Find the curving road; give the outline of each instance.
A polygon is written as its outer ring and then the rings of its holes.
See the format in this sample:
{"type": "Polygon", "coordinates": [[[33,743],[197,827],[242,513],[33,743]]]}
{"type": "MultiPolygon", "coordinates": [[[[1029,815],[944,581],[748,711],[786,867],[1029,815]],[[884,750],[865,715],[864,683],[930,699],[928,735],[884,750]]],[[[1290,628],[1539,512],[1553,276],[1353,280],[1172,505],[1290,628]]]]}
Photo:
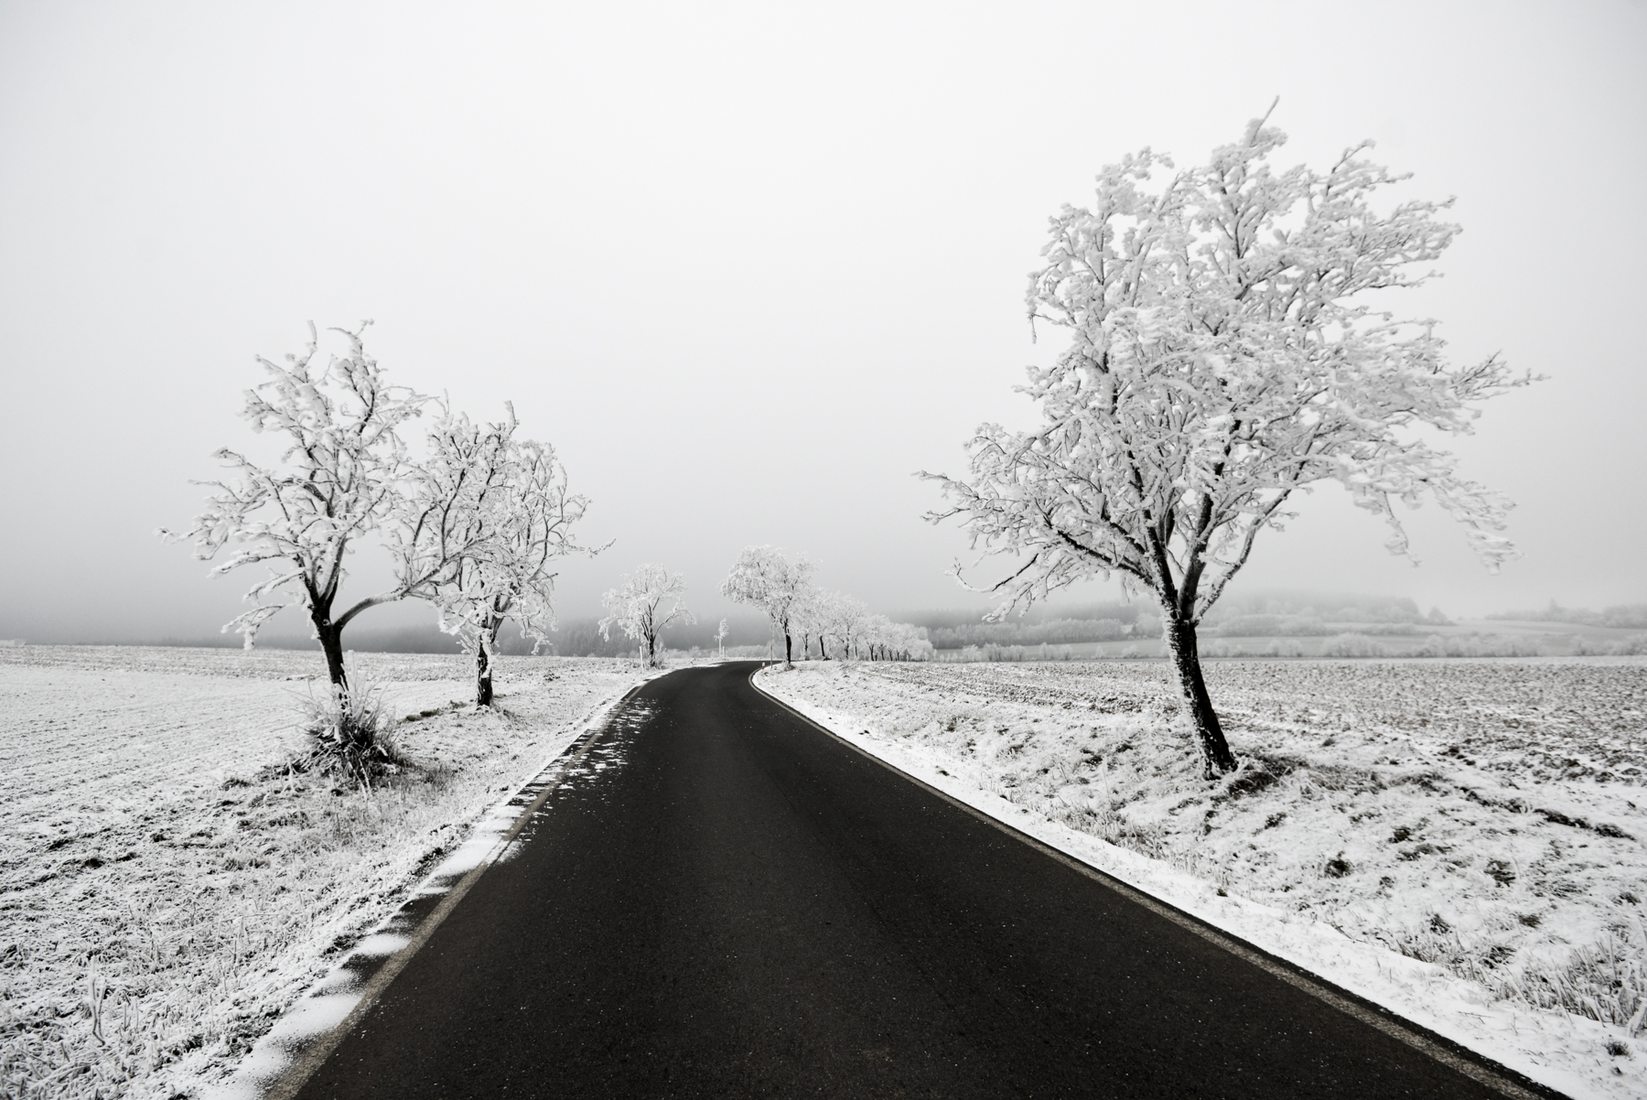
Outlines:
{"type": "Polygon", "coordinates": [[[1532,1095],[1482,1069],[1462,1071],[1274,974],[863,756],[753,690],[750,663],[679,671],[647,684],[600,736],[598,756],[611,762],[558,785],[511,858],[486,870],[298,1093],[307,1098],[760,1096],[1109,1097],[1475,1097],[1532,1095]]]}

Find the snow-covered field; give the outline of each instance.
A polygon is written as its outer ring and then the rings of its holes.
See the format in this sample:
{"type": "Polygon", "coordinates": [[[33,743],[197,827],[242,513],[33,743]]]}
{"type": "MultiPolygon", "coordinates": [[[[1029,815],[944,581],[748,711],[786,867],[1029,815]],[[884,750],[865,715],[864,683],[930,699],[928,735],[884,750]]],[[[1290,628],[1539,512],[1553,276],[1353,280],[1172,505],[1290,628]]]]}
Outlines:
{"type": "Polygon", "coordinates": [[[420,767],[404,780],[365,794],[312,776],[282,774],[280,766],[303,739],[293,726],[323,667],[318,652],[5,646],[0,657],[0,1094],[9,1097],[173,1097],[222,1078],[287,1005],[328,969],[342,948],[384,919],[437,858],[457,846],[471,822],[568,744],[588,721],[645,676],[632,663],[592,659],[504,658],[498,674],[500,714],[475,713],[469,667],[460,656],[360,655],[353,667],[385,692],[402,748],[420,767]]]}
{"type": "Polygon", "coordinates": [[[1257,944],[1575,1096],[1647,1096],[1647,927],[1647,659],[1350,662],[1218,661],[1206,666],[1210,687],[1243,768],[1215,786],[1202,781],[1165,662],[943,665],[803,663],[790,673],[766,668],[755,682],[849,740],[947,792],[1257,944]]]}

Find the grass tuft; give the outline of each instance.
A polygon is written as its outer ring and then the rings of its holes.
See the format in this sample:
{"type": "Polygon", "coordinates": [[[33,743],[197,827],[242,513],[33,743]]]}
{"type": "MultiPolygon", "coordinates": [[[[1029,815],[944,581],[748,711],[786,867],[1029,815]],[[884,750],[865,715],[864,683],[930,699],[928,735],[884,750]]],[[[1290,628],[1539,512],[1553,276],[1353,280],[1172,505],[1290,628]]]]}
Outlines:
{"type": "Polygon", "coordinates": [[[393,737],[394,721],[385,714],[382,689],[364,682],[357,674],[353,688],[328,690],[324,695],[310,695],[300,725],[309,741],[293,768],[341,777],[364,789],[370,789],[375,783],[400,771],[407,764],[393,737]]]}

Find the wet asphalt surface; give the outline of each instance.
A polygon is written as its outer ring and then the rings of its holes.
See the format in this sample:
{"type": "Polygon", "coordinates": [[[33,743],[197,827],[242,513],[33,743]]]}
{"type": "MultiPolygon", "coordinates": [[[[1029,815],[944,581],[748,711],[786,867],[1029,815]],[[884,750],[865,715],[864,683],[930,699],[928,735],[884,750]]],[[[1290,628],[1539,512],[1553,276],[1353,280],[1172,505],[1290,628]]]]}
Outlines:
{"type": "Polygon", "coordinates": [[[869,760],[772,703],[747,685],[751,663],[679,671],[646,684],[610,723],[581,769],[556,788],[508,857],[483,874],[298,1094],[306,1098],[611,1097],[1481,1097],[1501,1094],[1304,992],[869,760]]]}

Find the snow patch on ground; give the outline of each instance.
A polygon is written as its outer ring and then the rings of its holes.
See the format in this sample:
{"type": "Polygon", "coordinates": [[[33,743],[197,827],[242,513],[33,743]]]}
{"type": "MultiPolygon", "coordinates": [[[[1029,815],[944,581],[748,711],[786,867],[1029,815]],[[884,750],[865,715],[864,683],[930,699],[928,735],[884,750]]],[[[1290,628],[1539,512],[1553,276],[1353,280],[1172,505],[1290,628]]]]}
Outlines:
{"type": "Polygon", "coordinates": [[[368,936],[355,944],[352,950],[353,954],[369,957],[375,957],[392,955],[410,942],[407,937],[393,933],[379,932],[368,936]]]}
{"type": "Polygon", "coordinates": [[[755,682],[843,738],[964,802],[1187,912],[1572,1096],[1619,1098],[1647,1095],[1647,1044],[1640,1035],[1647,1001],[1647,938],[1640,899],[1647,898],[1647,661],[1552,662],[1213,662],[1207,674],[1243,768],[1216,786],[1202,782],[1164,665],[1138,662],[1044,665],[801,664],[794,672],[762,669],[755,682]]]}

